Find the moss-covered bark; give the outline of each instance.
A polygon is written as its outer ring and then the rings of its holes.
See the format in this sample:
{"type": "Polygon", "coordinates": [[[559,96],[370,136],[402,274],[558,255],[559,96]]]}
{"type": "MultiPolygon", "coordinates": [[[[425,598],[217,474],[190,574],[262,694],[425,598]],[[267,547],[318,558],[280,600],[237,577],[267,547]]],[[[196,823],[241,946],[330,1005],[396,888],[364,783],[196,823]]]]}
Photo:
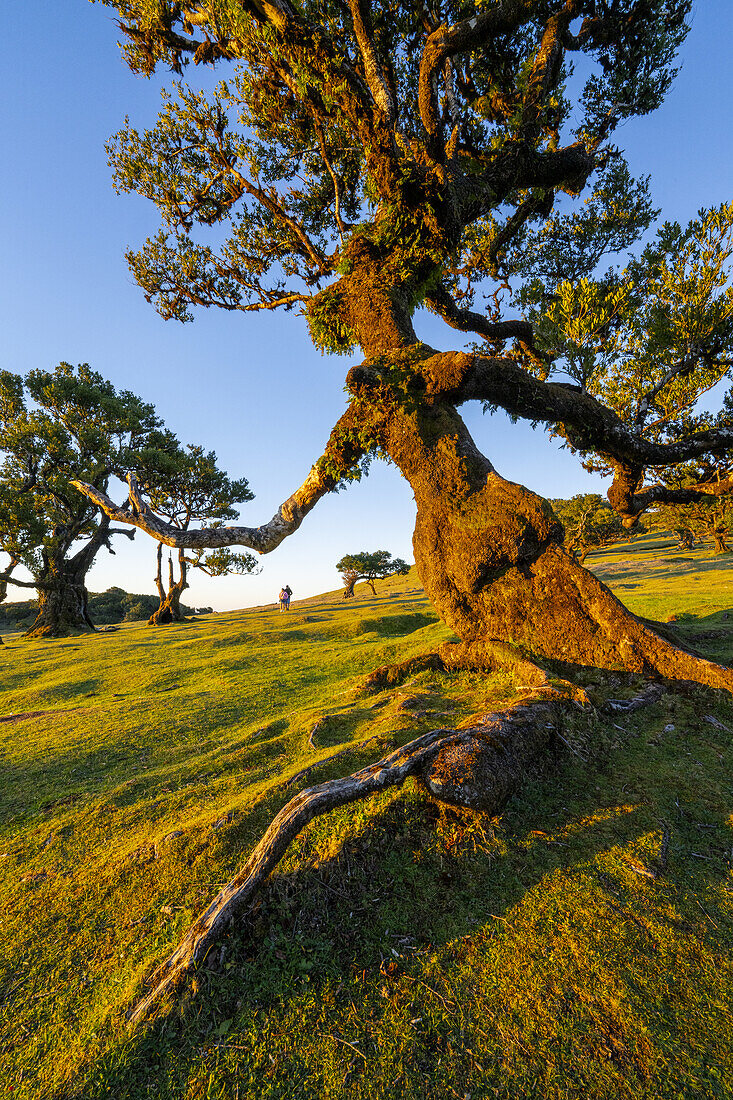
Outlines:
{"type": "Polygon", "coordinates": [[[62,637],[82,632],[93,632],[95,628],[88,611],[88,595],[83,579],[74,574],[60,574],[38,590],[38,613],[33,623],[26,633],[26,637],[62,637]]]}
{"type": "Polygon", "coordinates": [[[424,398],[427,381],[421,373],[419,354],[395,350],[350,373],[350,388],[366,422],[370,420],[375,443],[387,453],[411,484],[418,509],[413,542],[416,564],[426,592],[443,620],[473,652],[475,663],[480,663],[484,652],[491,664],[492,642],[505,643],[534,658],[576,666],[617,669],[699,682],[733,691],[733,672],[687,653],[659,636],[633,614],[592,574],[562,547],[563,531],[548,502],[526,488],[503,478],[476,446],[456,408],[446,402],[424,398]]]}

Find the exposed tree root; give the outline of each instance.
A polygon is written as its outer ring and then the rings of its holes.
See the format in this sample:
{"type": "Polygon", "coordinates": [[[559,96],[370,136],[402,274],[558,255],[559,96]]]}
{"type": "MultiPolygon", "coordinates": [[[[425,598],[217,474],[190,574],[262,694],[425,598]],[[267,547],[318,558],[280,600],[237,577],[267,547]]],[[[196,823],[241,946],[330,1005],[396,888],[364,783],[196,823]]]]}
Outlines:
{"type": "Polygon", "coordinates": [[[204,960],[210,948],[223,933],[228,924],[250,904],[255,894],[282,857],[290,843],[307,824],[316,817],[333,809],[402,783],[435,756],[445,741],[469,738],[469,731],[438,729],[423,735],[374,764],[350,776],[325,782],[296,794],[277,815],[241,870],[217,896],[208,908],[191,926],[176,950],[152,976],[153,988],[131,1013],[130,1021],[134,1024],[150,1016],[164,997],[175,990],[195,967],[204,960]]]}
{"type": "MultiPolygon", "coordinates": [[[[299,832],[313,819],[336,808],[404,783],[412,775],[441,803],[497,815],[520,784],[532,762],[557,734],[561,710],[569,701],[588,702],[585,694],[573,685],[552,678],[514,647],[494,641],[467,645],[461,643],[442,646],[440,654],[426,654],[398,665],[378,669],[366,680],[373,690],[397,683],[407,675],[427,668],[488,667],[509,663],[515,675],[533,695],[502,710],[473,719],[467,728],[431,730],[353,775],[320,783],[295,795],[276,816],[242,868],[190,927],[176,949],[151,977],[152,989],[128,1014],[132,1026],[165,1012],[165,1005],[202,962],[233,920],[244,913],[299,832]]],[[[664,688],[653,684],[628,703],[611,702],[608,710],[635,710],[658,700],[664,688]]],[[[307,775],[308,767],[291,779],[288,785],[307,775]]]]}
{"type": "Polygon", "coordinates": [[[608,699],[601,709],[609,713],[624,714],[633,712],[659,700],[665,692],[665,686],[658,683],[653,683],[648,685],[639,693],[630,700],[616,700],[608,699]]]}
{"type": "Polygon", "coordinates": [[[416,673],[427,670],[444,671],[470,670],[483,671],[494,671],[500,668],[510,671],[518,689],[530,690],[536,693],[541,691],[568,696],[582,703],[588,702],[586,692],[567,681],[554,678],[519,648],[496,639],[479,639],[469,643],[459,642],[446,642],[441,645],[438,652],[421,654],[399,663],[381,666],[368,675],[359,686],[361,692],[375,692],[396,686],[416,673]]]}
{"type": "Polygon", "coordinates": [[[341,806],[403,783],[410,776],[416,776],[426,789],[438,799],[457,806],[494,814],[499,812],[520,781],[531,759],[548,743],[553,731],[555,702],[528,700],[513,705],[505,711],[485,716],[469,728],[432,730],[351,776],[328,781],[298,793],[279,812],[241,870],[217,896],[205,912],[195,920],[172,955],[153,973],[151,991],[133,1008],[128,1019],[134,1025],[160,1012],[163,1002],[179,988],[202,961],[230,923],[250,906],[255,896],[299,832],[315,817],[341,806]]]}
{"type": "Polygon", "coordinates": [[[515,686],[519,690],[527,690],[533,693],[548,692],[550,697],[555,696],[568,698],[585,705],[590,702],[585,691],[570,681],[553,677],[518,647],[496,639],[478,639],[468,643],[444,643],[439,649],[445,668],[450,670],[471,669],[493,671],[502,668],[511,673],[515,686]]]}
{"type": "Polygon", "coordinates": [[[381,666],[374,670],[366,676],[359,686],[359,690],[363,692],[376,692],[398,685],[411,676],[419,672],[429,670],[444,671],[446,667],[440,654],[435,652],[428,652],[408,659],[403,662],[381,666]]]}

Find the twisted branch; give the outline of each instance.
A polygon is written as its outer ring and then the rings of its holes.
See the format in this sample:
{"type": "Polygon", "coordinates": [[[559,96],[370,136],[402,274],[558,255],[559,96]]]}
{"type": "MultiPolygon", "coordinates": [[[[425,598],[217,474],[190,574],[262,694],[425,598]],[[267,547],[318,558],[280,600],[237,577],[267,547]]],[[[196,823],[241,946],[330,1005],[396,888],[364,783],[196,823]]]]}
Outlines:
{"type": "Polygon", "coordinates": [[[144,500],[135,476],[128,473],[129,504],[120,507],[104,492],[84,482],[72,481],[73,486],[102,510],[109,519],[139,528],[166,546],[198,550],[241,545],[263,554],[275,550],[285,538],[297,530],[306,516],[321,498],[336,487],[341,477],[347,476],[365,452],[359,443],[355,415],[352,409],[347,409],[334,427],[323,456],[313,465],[304,482],[278,509],[270,521],[258,527],[231,526],[193,530],[183,530],[161,519],[144,500]]]}

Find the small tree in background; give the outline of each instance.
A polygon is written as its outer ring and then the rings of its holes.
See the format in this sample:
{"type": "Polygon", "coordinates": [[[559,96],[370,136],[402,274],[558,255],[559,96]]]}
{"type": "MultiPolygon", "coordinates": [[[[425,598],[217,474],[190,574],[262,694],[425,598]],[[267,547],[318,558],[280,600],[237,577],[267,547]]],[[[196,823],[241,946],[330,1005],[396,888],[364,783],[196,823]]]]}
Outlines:
{"type": "MultiPolygon", "coordinates": [[[[153,451],[148,457],[150,463],[143,482],[152,510],[181,531],[188,531],[192,523],[205,522],[211,527],[222,526],[225,521],[237,518],[238,513],[235,505],[254,499],[246,478],[232,481],[218,466],[216,454],[196,445],[178,446],[161,451],[153,451]]],[[[179,621],[184,617],[180,601],[183,592],[188,586],[188,569],[194,567],[212,578],[233,574],[249,574],[257,571],[257,561],[253,554],[234,552],[225,547],[208,552],[203,549],[195,549],[187,554],[183,547],[177,550],[177,576],[172,557],[169,553],[167,587],[163,580],[162,544],[158,543],[155,580],[160,599],[159,606],[148,621],[153,626],[179,621]]]]}
{"type": "Polygon", "coordinates": [[[584,562],[590,550],[624,538],[628,538],[628,533],[625,529],[620,518],[612,510],[609,503],[598,494],[577,494],[569,499],[555,499],[550,502],[565,531],[564,545],[567,550],[574,555],[579,562],[584,562]]]}
{"type": "Polygon", "coordinates": [[[341,573],[345,588],[343,599],[354,598],[354,586],[360,579],[368,583],[375,597],[374,580],[397,575],[406,575],[411,567],[403,560],[398,558],[393,559],[390,552],[381,550],[373,552],[361,552],[356,554],[346,555],[337,563],[336,567],[341,573]]]}

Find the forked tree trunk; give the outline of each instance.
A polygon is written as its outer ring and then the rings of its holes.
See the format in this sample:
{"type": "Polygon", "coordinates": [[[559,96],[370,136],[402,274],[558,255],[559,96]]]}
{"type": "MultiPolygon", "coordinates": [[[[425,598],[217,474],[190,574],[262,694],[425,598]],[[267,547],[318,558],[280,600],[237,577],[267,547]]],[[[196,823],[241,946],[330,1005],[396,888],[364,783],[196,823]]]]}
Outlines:
{"type": "Polygon", "coordinates": [[[104,544],[108,546],[111,534],[122,533],[132,537],[131,533],[112,530],[108,516],[103,515],[93,533],[71,557],[67,557],[77,539],[78,531],[71,527],[60,526],[54,530],[55,547],[42,549],[42,571],[34,578],[37,588],[39,608],[35,621],[26,633],[25,637],[61,637],[82,632],[95,632],[95,627],[88,612],[88,593],[85,585],[86,577],[94,562],[97,553],[104,544]]]}
{"type": "Polygon", "coordinates": [[[157,554],[157,570],[155,579],[160,599],[160,604],[158,608],[148,620],[148,625],[165,625],[175,622],[180,622],[183,618],[180,605],[182,593],[188,587],[187,578],[187,564],[184,550],[179,550],[178,556],[179,566],[179,579],[175,578],[172,558],[169,556],[168,569],[168,590],[164,587],[162,579],[162,544],[159,542],[157,554]]]}
{"type": "Polygon", "coordinates": [[[491,642],[507,643],[528,655],[569,665],[623,670],[649,675],[696,681],[733,691],[733,671],[694,656],[658,636],[562,547],[563,531],[548,502],[522,486],[504,479],[478,450],[456,409],[449,404],[421,402],[412,408],[400,397],[379,406],[381,444],[411,485],[418,509],[413,542],[416,565],[427,595],[442,618],[481,663],[484,654],[490,666],[491,642]]]}

